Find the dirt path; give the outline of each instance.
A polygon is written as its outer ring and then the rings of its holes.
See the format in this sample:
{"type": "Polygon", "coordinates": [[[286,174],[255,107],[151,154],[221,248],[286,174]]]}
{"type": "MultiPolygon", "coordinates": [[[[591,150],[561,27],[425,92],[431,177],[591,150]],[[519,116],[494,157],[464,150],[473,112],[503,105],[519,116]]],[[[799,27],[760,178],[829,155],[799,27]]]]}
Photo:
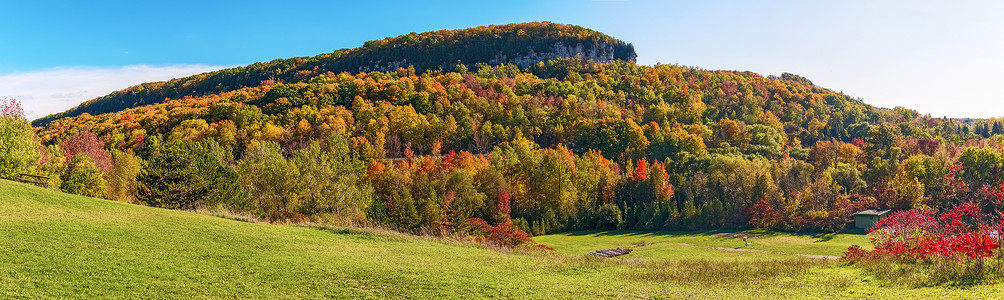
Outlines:
{"type": "Polygon", "coordinates": [[[723,250],[727,251],[748,252],[766,253],[779,254],[789,254],[804,257],[818,259],[822,259],[837,260],[841,258],[837,256],[832,256],[809,254],[804,254],[780,252],[754,249],[736,248],[712,247],[712,249],[723,250]]]}

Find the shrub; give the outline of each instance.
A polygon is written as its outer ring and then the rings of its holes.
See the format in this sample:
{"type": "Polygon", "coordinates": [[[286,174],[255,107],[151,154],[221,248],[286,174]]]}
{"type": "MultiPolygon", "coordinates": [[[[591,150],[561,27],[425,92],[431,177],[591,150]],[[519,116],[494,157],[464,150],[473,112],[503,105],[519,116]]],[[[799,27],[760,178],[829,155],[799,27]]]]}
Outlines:
{"type": "Polygon", "coordinates": [[[475,234],[482,242],[495,245],[507,247],[515,247],[533,243],[530,235],[522,230],[512,222],[510,215],[510,194],[505,190],[501,190],[497,197],[496,215],[499,220],[498,224],[494,226],[479,218],[473,218],[469,219],[469,223],[473,226],[473,230],[475,234]]]}
{"type": "MultiPolygon", "coordinates": [[[[999,235],[1003,225],[995,214],[985,214],[976,203],[971,202],[954,206],[950,210],[940,213],[930,209],[926,210],[917,209],[897,212],[878,222],[869,231],[874,235],[871,239],[875,250],[868,251],[854,245],[845,252],[844,261],[858,264],[882,277],[922,284],[935,284],[945,282],[956,284],[966,284],[977,283],[987,279],[986,259],[996,256],[1001,257],[999,235]]],[[[991,260],[992,263],[1000,264],[1000,260],[991,260]]],[[[1001,266],[997,265],[992,269],[997,270],[1001,266]]]]}
{"type": "Polygon", "coordinates": [[[1000,247],[996,240],[990,236],[993,224],[987,223],[980,207],[973,202],[954,206],[951,210],[937,215],[933,210],[913,210],[898,212],[878,222],[871,230],[875,235],[872,239],[876,252],[880,255],[918,259],[926,259],[939,256],[944,258],[973,260],[992,257],[993,251],[1000,247]]]}

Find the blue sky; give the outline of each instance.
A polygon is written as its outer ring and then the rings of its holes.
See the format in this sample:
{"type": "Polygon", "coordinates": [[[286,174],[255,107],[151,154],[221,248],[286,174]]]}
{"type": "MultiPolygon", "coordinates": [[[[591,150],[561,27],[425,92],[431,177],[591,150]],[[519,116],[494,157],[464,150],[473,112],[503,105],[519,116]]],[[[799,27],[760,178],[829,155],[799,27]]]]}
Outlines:
{"type": "Polygon", "coordinates": [[[165,80],[226,67],[297,56],[310,56],[361,45],[364,41],[414,32],[530,21],[550,21],[587,26],[634,44],[641,64],[669,63],[712,69],[748,70],[766,75],[790,72],[802,75],[818,84],[884,107],[903,106],[936,116],[1004,117],[1004,97],[996,90],[1004,80],[1004,20],[1004,2],[861,1],[580,1],[282,1],[4,1],[0,30],[0,97],[17,98],[23,103],[30,119],[67,109],[79,103],[141,82],[165,80]]]}

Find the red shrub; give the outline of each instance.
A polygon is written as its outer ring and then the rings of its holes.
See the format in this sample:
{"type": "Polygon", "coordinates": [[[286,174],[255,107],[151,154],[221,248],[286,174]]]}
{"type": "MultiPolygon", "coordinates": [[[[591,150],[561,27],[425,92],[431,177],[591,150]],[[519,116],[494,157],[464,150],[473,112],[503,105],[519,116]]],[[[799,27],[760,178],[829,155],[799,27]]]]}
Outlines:
{"type": "Polygon", "coordinates": [[[857,260],[865,258],[889,257],[915,259],[946,258],[956,260],[975,260],[994,256],[994,251],[1000,247],[998,239],[993,236],[1002,228],[1001,223],[987,222],[997,216],[983,213],[981,208],[974,202],[957,205],[948,211],[938,214],[932,210],[913,210],[897,212],[878,222],[870,230],[874,235],[872,240],[875,250],[869,252],[853,246],[845,254],[844,260],[857,260]]]}
{"type": "MultiPolygon", "coordinates": [[[[474,233],[479,236],[481,242],[489,243],[506,247],[515,247],[526,244],[532,244],[531,235],[523,231],[518,227],[513,224],[510,215],[510,194],[505,190],[501,190],[498,195],[496,211],[497,225],[492,225],[480,218],[472,218],[468,221],[473,225],[474,233]]],[[[552,248],[542,245],[536,245],[537,248],[554,250],[552,248]]]]}
{"type": "Polygon", "coordinates": [[[844,256],[840,259],[843,261],[858,261],[866,259],[873,259],[877,258],[875,251],[868,251],[864,249],[857,245],[852,245],[844,252],[844,256]]]}
{"type": "Polygon", "coordinates": [[[532,241],[531,236],[512,224],[511,221],[493,226],[489,224],[485,221],[479,218],[472,218],[468,220],[474,227],[477,232],[481,234],[480,241],[508,247],[515,247],[532,241]]]}

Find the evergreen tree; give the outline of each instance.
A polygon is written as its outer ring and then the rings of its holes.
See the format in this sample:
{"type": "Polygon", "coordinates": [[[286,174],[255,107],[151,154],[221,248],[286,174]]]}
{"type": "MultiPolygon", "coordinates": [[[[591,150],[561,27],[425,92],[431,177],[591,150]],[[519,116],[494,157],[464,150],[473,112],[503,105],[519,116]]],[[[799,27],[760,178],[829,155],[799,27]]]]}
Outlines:
{"type": "Polygon", "coordinates": [[[190,142],[174,141],[164,144],[161,149],[155,149],[137,179],[140,184],[138,199],[151,206],[179,209],[191,209],[196,204],[212,205],[225,203],[240,198],[239,188],[237,182],[237,173],[224,163],[222,150],[212,139],[205,142],[190,142]]]}

